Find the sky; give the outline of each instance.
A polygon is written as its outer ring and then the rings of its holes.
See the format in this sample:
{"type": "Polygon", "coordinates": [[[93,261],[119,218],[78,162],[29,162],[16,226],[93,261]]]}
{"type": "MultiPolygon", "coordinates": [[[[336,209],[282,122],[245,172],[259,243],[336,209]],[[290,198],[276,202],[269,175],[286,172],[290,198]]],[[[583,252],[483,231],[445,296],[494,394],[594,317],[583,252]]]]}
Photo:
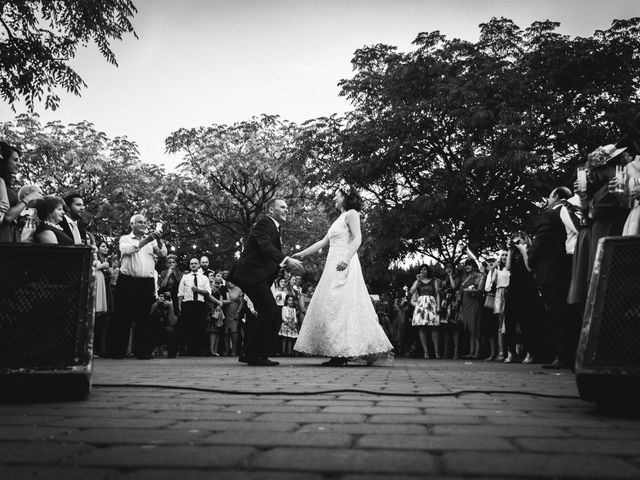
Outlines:
{"type": "MultiPolygon", "coordinates": [[[[35,108],[43,123],[52,120],[71,123],[87,120],[110,137],[125,136],[137,143],[143,161],[163,165],[170,171],[180,162],[179,156],[165,154],[164,139],[177,129],[239,122],[264,113],[280,115],[282,119],[300,123],[313,118],[348,111],[351,105],[339,94],[338,81],[352,76],[351,60],[355,51],[363,46],[381,43],[397,46],[400,51],[412,51],[411,41],[421,32],[438,30],[448,38],[478,41],[479,24],[496,17],[508,17],[524,29],[535,20],[548,20],[561,22],[560,33],[572,36],[591,36],[595,30],[609,28],[613,19],[640,16],[639,0],[332,0],[134,0],[138,12],[132,21],[139,39],[129,35],[112,43],[119,67],[108,64],[93,45],[80,49],[71,64],[88,84],[79,97],[61,92],[61,106],[55,111],[45,110],[43,104],[35,108]]],[[[0,104],[2,121],[14,117],[8,106],[0,104]]]]}

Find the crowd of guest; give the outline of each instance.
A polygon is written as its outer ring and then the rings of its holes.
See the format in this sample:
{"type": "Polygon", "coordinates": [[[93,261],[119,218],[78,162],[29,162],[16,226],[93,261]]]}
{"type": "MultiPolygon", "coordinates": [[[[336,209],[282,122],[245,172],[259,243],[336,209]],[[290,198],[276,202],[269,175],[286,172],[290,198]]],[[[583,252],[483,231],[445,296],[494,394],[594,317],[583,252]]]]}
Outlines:
{"type": "MultiPolygon", "coordinates": [[[[512,232],[501,251],[479,258],[469,250],[467,258],[458,265],[421,265],[412,284],[393,292],[372,296],[379,322],[394,345],[396,354],[427,358],[464,358],[511,363],[549,362],[547,368],[566,368],[573,364],[599,238],[608,236],[640,234],[640,155],[633,158],[622,148],[609,145],[594,150],[579,169],[574,186],[559,186],[549,193],[546,207],[530,232],[512,232]]],[[[28,185],[15,192],[13,181],[20,164],[20,150],[0,141],[0,242],[26,242],[67,245],[94,245],[95,253],[96,290],[94,351],[97,356],[151,358],[160,354],[173,358],[182,355],[214,356],[238,355],[256,320],[256,310],[241,289],[226,279],[226,265],[213,270],[207,257],[185,259],[185,265],[173,253],[169,256],[160,231],[149,231],[146,217],[137,213],[130,218],[131,231],[112,244],[89,233],[81,220],[85,209],[82,196],[75,191],[62,196],[46,195],[36,186],[28,185]]],[[[290,357],[315,285],[283,271],[271,288],[281,314],[278,345],[273,345],[273,353],[290,357]]]]}
{"type": "Polygon", "coordinates": [[[574,364],[577,345],[599,240],[605,236],[640,235],[640,156],[632,157],[624,149],[608,145],[592,151],[579,171],[572,189],[560,185],[549,194],[544,211],[536,221],[531,232],[518,231],[510,235],[503,250],[480,261],[470,250],[468,258],[459,266],[422,266],[408,292],[401,291],[396,295],[390,317],[387,299],[381,300],[377,306],[382,325],[390,320],[392,336],[399,354],[439,358],[467,358],[494,361],[531,363],[548,361],[544,368],[570,368],[574,364]]]}

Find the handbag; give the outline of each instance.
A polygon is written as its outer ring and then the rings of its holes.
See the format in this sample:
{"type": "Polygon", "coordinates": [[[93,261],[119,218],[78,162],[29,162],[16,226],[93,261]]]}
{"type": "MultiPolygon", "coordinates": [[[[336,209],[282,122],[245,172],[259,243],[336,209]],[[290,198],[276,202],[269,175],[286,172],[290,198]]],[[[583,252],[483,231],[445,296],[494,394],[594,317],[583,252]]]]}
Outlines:
{"type": "Polygon", "coordinates": [[[486,308],[490,308],[493,312],[495,301],[495,295],[492,293],[488,294],[485,299],[484,306],[486,308]]]}

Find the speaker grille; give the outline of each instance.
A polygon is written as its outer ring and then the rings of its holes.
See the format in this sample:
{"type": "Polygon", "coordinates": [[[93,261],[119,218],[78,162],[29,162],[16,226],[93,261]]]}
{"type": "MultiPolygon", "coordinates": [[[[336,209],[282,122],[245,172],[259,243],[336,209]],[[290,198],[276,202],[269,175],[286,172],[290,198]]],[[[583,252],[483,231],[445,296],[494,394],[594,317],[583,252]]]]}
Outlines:
{"type": "Polygon", "coordinates": [[[2,244],[0,248],[0,354],[0,368],[56,368],[87,364],[89,360],[88,343],[91,337],[93,300],[92,252],[90,247],[73,247],[2,244]]]}
{"type": "Polygon", "coordinates": [[[598,334],[591,363],[606,366],[632,366],[640,369],[640,237],[623,237],[614,239],[609,239],[600,247],[604,249],[600,266],[600,278],[597,295],[600,301],[594,304],[593,312],[599,319],[598,334]]]}

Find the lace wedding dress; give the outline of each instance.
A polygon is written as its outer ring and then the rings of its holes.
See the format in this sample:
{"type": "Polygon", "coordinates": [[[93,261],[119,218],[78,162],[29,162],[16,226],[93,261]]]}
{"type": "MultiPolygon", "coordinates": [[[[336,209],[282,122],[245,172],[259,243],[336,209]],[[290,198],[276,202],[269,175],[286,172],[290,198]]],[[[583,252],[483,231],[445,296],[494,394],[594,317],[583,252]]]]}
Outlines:
{"type": "Polygon", "coordinates": [[[337,272],[336,267],[344,258],[352,239],[346,221],[347,212],[343,212],[328,230],[329,248],[324,270],[309,304],[294,350],[312,355],[336,357],[366,357],[368,363],[372,363],[373,359],[391,356],[392,346],[379,323],[378,318],[366,287],[357,253],[353,255],[347,269],[337,272]]]}

